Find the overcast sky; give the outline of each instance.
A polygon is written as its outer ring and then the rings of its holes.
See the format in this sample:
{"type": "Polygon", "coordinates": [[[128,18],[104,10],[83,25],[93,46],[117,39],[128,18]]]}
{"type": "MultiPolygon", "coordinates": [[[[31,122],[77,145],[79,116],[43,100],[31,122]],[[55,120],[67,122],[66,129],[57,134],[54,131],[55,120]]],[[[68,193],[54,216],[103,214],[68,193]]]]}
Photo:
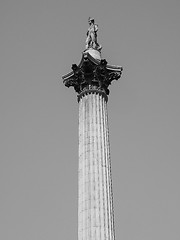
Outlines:
{"type": "Polygon", "coordinates": [[[78,104],[74,90],[66,88],[62,83],[61,76],[69,72],[73,63],[79,64],[84,47],[89,16],[94,17],[99,26],[98,41],[103,46],[102,55],[110,64],[123,66],[124,70],[121,79],[110,86],[110,93],[108,105],[114,198],[116,240],[180,240],[180,234],[180,112],[180,0],[174,0],[74,0],[0,0],[0,7],[0,148],[0,240],[22,240],[77,239],[77,211],[78,129],[78,104]]]}

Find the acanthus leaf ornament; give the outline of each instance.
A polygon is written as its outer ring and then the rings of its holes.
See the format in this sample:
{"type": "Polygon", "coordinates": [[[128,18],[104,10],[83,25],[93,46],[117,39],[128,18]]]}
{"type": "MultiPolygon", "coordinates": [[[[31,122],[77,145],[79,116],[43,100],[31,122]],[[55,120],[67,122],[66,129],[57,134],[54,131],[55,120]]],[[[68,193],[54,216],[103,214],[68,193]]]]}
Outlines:
{"type": "Polygon", "coordinates": [[[109,95],[109,90],[108,88],[111,83],[113,80],[117,80],[120,78],[122,71],[122,67],[115,66],[109,65],[105,59],[97,60],[92,57],[89,53],[85,53],[87,54],[83,54],[81,61],[79,65],[73,64],[72,67],[72,72],[64,76],[63,77],[65,86],[69,87],[72,86],[78,94],[87,90],[97,90],[103,92],[107,95],[109,95]]]}

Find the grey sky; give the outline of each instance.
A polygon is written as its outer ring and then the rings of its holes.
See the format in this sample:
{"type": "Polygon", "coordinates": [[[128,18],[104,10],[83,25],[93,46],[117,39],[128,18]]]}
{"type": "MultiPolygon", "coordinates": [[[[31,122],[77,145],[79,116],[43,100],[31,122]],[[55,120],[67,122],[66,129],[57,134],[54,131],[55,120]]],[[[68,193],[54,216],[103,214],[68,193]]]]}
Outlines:
{"type": "Polygon", "coordinates": [[[99,26],[98,40],[103,47],[102,55],[111,64],[124,66],[122,78],[110,86],[110,95],[108,104],[109,116],[114,197],[116,239],[131,240],[180,240],[180,192],[179,188],[180,178],[179,172],[180,168],[179,158],[180,154],[180,107],[180,80],[180,32],[179,28],[180,18],[180,0],[113,0],[109,1],[63,0],[15,0],[1,0],[0,5],[0,112],[1,116],[0,135],[0,239],[5,240],[26,240],[77,239],[77,179],[78,157],[78,106],[75,92],[63,86],[61,76],[69,72],[72,63],[79,63],[84,48],[89,16],[94,17],[99,26]]]}

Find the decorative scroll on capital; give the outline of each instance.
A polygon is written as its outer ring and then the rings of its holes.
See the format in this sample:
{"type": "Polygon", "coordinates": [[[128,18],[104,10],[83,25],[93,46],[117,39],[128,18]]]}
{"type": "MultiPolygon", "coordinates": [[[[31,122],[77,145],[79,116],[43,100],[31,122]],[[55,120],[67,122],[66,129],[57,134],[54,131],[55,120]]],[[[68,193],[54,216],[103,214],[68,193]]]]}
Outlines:
{"type": "Polygon", "coordinates": [[[102,92],[107,95],[109,95],[109,90],[108,88],[112,81],[114,80],[118,80],[121,76],[122,71],[122,67],[108,65],[106,60],[104,59],[98,60],[93,58],[90,54],[85,52],[79,65],[73,64],[72,67],[72,72],[64,76],[63,77],[63,81],[66,87],[74,87],[75,91],[79,94],[83,92],[90,91],[90,90],[95,91],[102,92]]]}

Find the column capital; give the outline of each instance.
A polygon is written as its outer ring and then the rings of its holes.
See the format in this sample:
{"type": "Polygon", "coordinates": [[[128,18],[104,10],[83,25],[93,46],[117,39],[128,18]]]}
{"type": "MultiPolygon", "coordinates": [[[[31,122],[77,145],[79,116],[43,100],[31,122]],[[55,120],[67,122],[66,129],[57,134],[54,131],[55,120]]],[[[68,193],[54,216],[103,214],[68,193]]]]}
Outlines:
{"type": "Polygon", "coordinates": [[[85,51],[83,52],[81,61],[79,65],[73,64],[72,65],[72,71],[61,78],[63,78],[63,82],[67,88],[73,86],[75,90],[78,94],[78,96],[82,95],[82,93],[88,92],[92,90],[95,91],[102,92],[107,95],[109,95],[109,90],[108,88],[112,81],[114,80],[118,80],[121,76],[123,68],[119,66],[117,66],[109,65],[105,59],[97,58],[92,57],[98,55],[98,50],[95,54],[93,49],[93,53],[92,55],[90,51],[85,51]]]}

